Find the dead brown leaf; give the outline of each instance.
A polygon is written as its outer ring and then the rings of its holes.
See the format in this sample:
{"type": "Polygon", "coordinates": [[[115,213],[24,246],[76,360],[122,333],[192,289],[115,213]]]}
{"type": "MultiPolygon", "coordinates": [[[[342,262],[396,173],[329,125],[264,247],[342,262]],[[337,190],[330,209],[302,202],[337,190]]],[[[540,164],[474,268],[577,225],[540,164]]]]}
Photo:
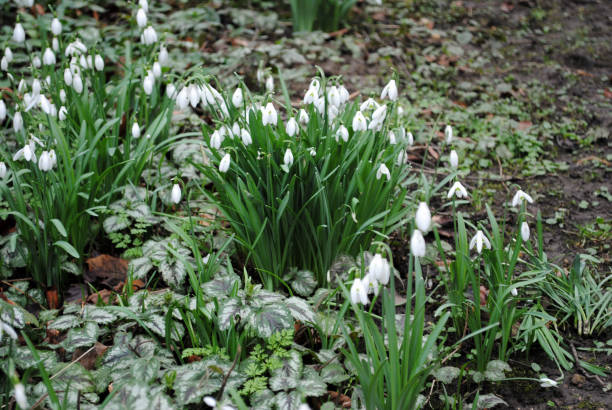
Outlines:
{"type": "Polygon", "coordinates": [[[87,302],[92,304],[96,304],[97,305],[100,300],[105,304],[109,304],[110,298],[112,294],[112,293],[109,289],[104,289],[92,294],[87,298],[87,302]]]}
{"type": "Polygon", "coordinates": [[[612,99],[612,90],[608,89],[610,88],[605,88],[603,92],[604,96],[607,98],[612,99]]]}
{"type": "Polygon", "coordinates": [[[78,362],[86,369],[89,370],[93,370],[95,367],[97,359],[105,353],[108,348],[109,347],[99,342],[96,342],[93,348],[77,348],[72,356],[72,361],[76,361],[78,358],[78,362]]]}
{"type": "Polygon", "coordinates": [[[351,398],[339,392],[332,391],[328,391],[329,396],[331,400],[332,401],[337,405],[342,407],[343,408],[351,408],[351,398]]]}
{"type": "Polygon", "coordinates": [[[88,283],[96,282],[104,284],[110,287],[116,286],[120,281],[125,281],[128,267],[128,261],[124,259],[114,257],[106,254],[103,254],[87,260],[88,270],[85,275],[85,282],[88,283]]]}
{"type": "Polygon", "coordinates": [[[523,131],[524,131],[532,127],[533,123],[530,121],[520,121],[517,126],[517,129],[523,131]]]}

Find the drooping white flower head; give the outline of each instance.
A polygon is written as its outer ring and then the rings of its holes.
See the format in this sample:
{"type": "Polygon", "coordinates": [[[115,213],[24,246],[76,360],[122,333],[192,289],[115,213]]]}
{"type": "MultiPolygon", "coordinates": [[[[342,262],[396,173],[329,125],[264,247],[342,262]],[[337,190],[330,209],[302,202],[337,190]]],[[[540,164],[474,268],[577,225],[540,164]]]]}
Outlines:
{"type": "Polygon", "coordinates": [[[452,141],[453,137],[453,130],[451,126],[450,125],[446,125],[444,133],[445,133],[445,139],[447,144],[448,144],[452,141]]]}
{"type": "Polygon", "coordinates": [[[468,193],[464,186],[459,182],[458,181],[454,183],[450,189],[447,194],[447,198],[450,199],[454,196],[458,198],[466,198],[468,197],[468,193]]]}
{"type": "Polygon", "coordinates": [[[516,288],[512,288],[510,292],[512,296],[516,297],[517,295],[518,297],[518,292],[516,288]]]}
{"type": "Polygon", "coordinates": [[[39,158],[38,165],[39,169],[44,172],[47,172],[51,170],[53,165],[53,162],[49,154],[49,152],[45,151],[43,151],[40,156],[39,158]]]}
{"type": "Polygon", "coordinates": [[[218,130],[215,130],[212,134],[210,140],[210,148],[218,150],[221,146],[223,139],[222,135],[221,134],[218,130]]]}
{"type": "Polygon", "coordinates": [[[338,91],[340,96],[340,100],[341,104],[343,104],[349,100],[350,96],[350,95],[348,91],[343,84],[342,86],[339,86],[338,91]]]}
{"type": "Polygon", "coordinates": [[[87,48],[78,38],[76,39],[66,47],[65,54],[67,57],[70,56],[79,56],[87,52],[87,48]]]}
{"type": "Polygon", "coordinates": [[[426,253],[426,244],[423,235],[419,229],[414,229],[412,234],[410,243],[411,253],[416,257],[424,257],[426,253]]]}
{"type": "Polygon", "coordinates": [[[148,26],[146,29],[145,28],[141,37],[141,42],[146,45],[151,45],[157,42],[158,40],[157,34],[155,30],[152,26],[148,26]]]}
{"type": "Polygon", "coordinates": [[[25,32],[23,27],[20,23],[16,23],[13,34],[12,39],[17,43],[23,43],[25,40],[25,32]]]}
{"type": "Polygon", "coordinates": [[[242,90],[239,86],[234,92],[232,96],[232,104],[237,108],[242,106],[243,102],[243,94],[242,90]]]}
{"type": "Polygon", "coordinates": [[[335,85],[331,87],[330,87],[327,93],[327,95],[328,103],[336,107],[339,107],[341,103],[341,99],[340,94],[338,89],[335,85]]]}
{"type": "Polygon", "coordinates": [[[40,68],[42,64],[42,63],[41,59],[39,55],[34,55],[34,56],[32,59],[32,66],[35,68],[40,68]]]}
{"type": "Polygon", "coordinates": [[[94,65],[96,70],[99,71],[103,71],[104,67],[104,61],[101,55],[97,54],[96,53],[94,60],[94,65]]]}
{"type": "Polygon", "coordinates": [[[294,158],[292,152],[288,147],[284,155],[283,160],[284,165],[288,168],[293,164],[294,160],[294,158]]]}
{"type": "Polygon", "coordinates": [[[396,160],[396,164],[402,166],[400,165],[406,164],[408,160],[406,152],[403,150],[399,152],[396,160]]]}
{"type": "Polygon", "coordinates": [[[0,162],[0,179],[4,179],[8,172],[6,164],[4,162],[0,162]]]}
{"type": "Polygon", "coordinates": [[[230,166],[231,159],[229,153],[226,153],[220,162],[219,167],[219,171],[223,173],[227,172],[230,166]]]}
{"type": "Polygon", "coordinates": [[[141,135],[141,130],[139,124],[136,122],[134,122],[132,126],[131,132],[133,138],[139,138],[141,135]]]}
{"type": "Polygon", "coordinates": [[[382,123],[384,120],[386,116],[387,106],[385,105],[381,105],[373,112],[372,117],[372,121],[383,124],[382,123]]]}
{"type": "Polygon", "coordinates": [[[476,249],[479,254],[482,252],[483,246],[488,249],[491,249],[491,245],[488,239],[481,230],[478,230],[475,235],[471,240],[469,245],[469,249],[471,250],[475,247],[477,248],[476,249]]]}
{"type": "Polygon", "coordinates": [[[137,24],[140,28],[144,28],[146,26],[147,22],[147,18],[145,10],[143,8],[139,8],[137,12],[136,17],[137,24]]]}
{"type": "Polygon", "coordinates": [[[367,100],[362,103],[360,107],[360,111],[365,111],[371,109],[375,109],[379,108],[379,104],[374,100],[372,98],[368,98],[367,100]]]}
{"type": "Polygon", "coordinates": [[[61,106],[58,113],[58,117],[60,121],[64,121],[67,117],[68,112],[65,106],[61,106]]]}
{"type": "Polygon", "coordinates": [[[42,60],[44,65],[54,65],[56,62],[56,58],[54,52],[50,49],[52,48],[46,48],[45,52],[43,54],[43,58],[42,60]]]}
{"type": "Polygon", "coordinates": [[[418,229],[423,232],[427,232],[429,230],[431,223],[431,214],[429,208],[425,202],[420,202],[420,203],[416,212],[415,219],[416,224],[418,229]]]}
{"type": "Polygon", "coordinates": [[[390,145],[394,145],[397,144],[397,140],[394,131],[389,131],[389,135],[388,133],[389,139],[389,143],[390,145]]]}
{"type": "Polygon", "coordinates": [[[54,18],[52,21],[51,26],[51,30],[54,36],[58,36],[61,34],[62,30],[62,25],[59,19],[58,18],[54,18]]]}
{"type": "Polygon", "coordinates": [[[72,82],[72,86],[76,93],[79,94],[83,91],[84,86],[80,75],[76,75],[75,77],[74,75],[72,82]]]}
{"type": "Polygon", "coordinates": [[[377,281],[384,285],[388,284],[390,277],[390,270],[389,262],[379,254],[377,253],[370,262],[368,270],[370,276],[377,281]]]}
{"type": "Polygon", "coordinates": [[[512,207],[516,207],[521,205],[523,201],[527,201],[529,204],[533,203],[533,198],[528,194],[521,190],[518,190],[515,194],[512,200],[512,207]]]}
{"type": "Polygon", "coordinates": [[[176,102],[177,106],[180,110],[184,110],[189,104],[188,90],[187,87],[183,87],[178,93],[176,98],[176,102]]]}
{"type": "Polygon", "coordinates": [[[387,97],[392,101],[396,101],[398,97],[398,91],[397,86],[395,80],[391,79],[389,82],[383,89],[380,98],[383,99],[387,97]]]}
{"type": "Polygon", "coordinates": [[[368,288],[369,282],[366,284],[363,283],[362,279],[358,278],[354,278],[350,291],[351,302],[355,304],[360,304],[366,305],[369,303],[368,294],[368,288]]]}
{"type": "Polygon", "coordinates": [[[307,91],[305,94],[303,102],[304,102],[304,106],[315,102],[318,98],[318,88],[314,88],[311,86],[307,91]]]}
{"type": "Polygon", "coordinates": [[[179,185],[175,183],[172,188],[171,195],[171,202],[175,204],[177,204],[180,202],[181,198],[181,189],[179,185]]]}
{"type": "Polygon", "coordinates": [[[325,98],[323,97],[319,97],[314,101],[314,105],[319,114],[323,115],[325,111],[325,98]]]}
{"type": "Polygon", "coordinates": [[[390,172],[386,165],[383,163],[382,163],[377,171],[376,175],[376,179],[381,179],[381,178],[384,174],[387,178],[387,180],[390,180],[391,177],[390,172]]]}
{"type": "Polygon", "coordinates": [[[4,56],[6,59],[8,64],[12,62],[14,57],[12,52],[11,48],[7,46],[4,51],[4,56]]]}
{"type": "Polygon", "coordinates": [[[541,387],[547,388],[550,387],[557,387],[558,383],[558,382],[549,378],[544,377],[539,379],[541,387]]]}
{"type": "Polygon", "coordinates": [[[17,383],[14,387],[14,393],[15,399],[20,408],[25,409],[29,408],[28,402],[25,393],[25,389],[23,384],[21,383],[17,383]]]}
{"type": "Polygon", "coordinates": [[[158,57],[158,60],[162,67],[163,67],[167,66],[169,59],[168,51],[164,45],[160,45],[160,49],[158,57]]]}
{"type": "Polygon", "coordinates": [[[288,121],[285,128],[286,132],[288,136],[293,137],[297,132],[299,127],[297,121],[292,116],[288,121]]]}
{"type": "Polygon", "coordinates": [[[456,151],[454,150],[453,149],[450,153],[449,157],[449,161],[452,168],[457,168],[458,166],[458,156],[456,151]]]}
{"type": "Polygon", "coordinates": [[[0,123],[1,123],[5,120],[7,115],[7,111],[6,106],[3,100],[0,99],[0,123]]]}
{"type": "Polygon", "coordinates": [[[13,119],[13,129],[15,133],[17,133],[23,129],[23,119],[22,115],[20,111],[16,111],[14,114],[13,119]]]}
{"type": "Polygon", "coordinates": [[[269,102],[266,106],[266,107],[262,109],[262,122],[264,126],[270,124],[275,126],[277,123],[277,112],[271,102],[269,102]]]}
{"type": "Polygon", "coordinates": [[[8,69],[9,62],[5,55],[0,60],[0,70],[5,71],[9,70],[8,69]]]}
{"type": "Polygon", "coordinates": [[[58,52],[59,50],[59,41],[57,37],[54,37],[52,40],[52,48],[54,52],[58,52]]]}
{"type": "Polygon", "coordinates": [[[146,76],[144,77],[143,82],[143,89],[146,95],[150,95],[152,94],[155,82],[155,78],[152,72],[148,72],[146,76]]]}
{"type": "Polygon", "coordinates": [[[523,221],[521,225],[521,236],[523,241],[526,242],[529,240],[530,236],[530,229],[528,223],[525,221],[523,221]]]}
{"type": "Polygon", "coordinates": [[[139,0],[138,5],[139,3],[140,8],[142,8],[147,14],[149,9],[148,0],[139,0]]]}
{"type": "Polygon", "coordinates": [[[299,121],[300,123],[305,125],[308,124],[309,120],[309,116],[305,109],[300,109],[299,116],[299,121]]]}
{"type": "Polygon", "coordinates": [[[248,130],[244,129],[242,129],[240,134],[243,144],[246,146],[250,145],[252,143],[252,139],[251,135],[248,130]]]}
{"type": "Polygon", "coordinates": [[[359,131],[363,131],[367,130],[367,122],[364,116],[361,111],[357,111],[357,112],[354,116],[352,122],[352,127],[354,132],[359,131]]]}
{"type": "Polygon", "coordinates": [[[272,76],[268,76],[266,79],[265,83],[265,87],[267,92],[272,93],[274,92],[274,80],[272,76]]]}
{"type": "Polygon", "coordinates": [[[344,125],[340,125],[339,129],[337,130],[335,135],[336,141],[339,141],[340,137],[344,142],[348,142],[349,134],[348,130],[344,125]]]}

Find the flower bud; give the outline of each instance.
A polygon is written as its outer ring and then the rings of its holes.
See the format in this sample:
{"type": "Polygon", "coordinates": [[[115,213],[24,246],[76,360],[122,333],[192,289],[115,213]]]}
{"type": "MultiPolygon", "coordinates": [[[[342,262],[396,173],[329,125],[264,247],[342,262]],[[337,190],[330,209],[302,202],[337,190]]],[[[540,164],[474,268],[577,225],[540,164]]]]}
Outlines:
{"type": "Polygon", "coordinates": [[[419,206],[416,213],[415,220],[418,229],[422,232],[426,232],[429,230],[431,223],[431,214],[429,208],[425,202],[420,202],[419,206]]]}
{"type": "Polygon", "coordinates": [[[51,32],[52,32],[54,36],[58,36],[61,34],[62,30],[62,25],[59,19],[58,18],[54,18],[52,21],[51,26],[51,32]]]}
{"type": "Polygon", "coordinates": [[[133,122],[135,123],[132,126],[131,133],[133,138],[139,138],[141,135],[141,130],[139,125],[137,122],[133,122]]]}
{"type": "Polygon", "coordinates": [[[292,116],[287,123],[285,129],[288,136],[292,137],[296,134],[298,129],[298,125],[296,121],[292,116]]]}
{"type": "Polygon", "coordinates": [[[174,184],[171,193],[171,202],[175,204],[177,204],[180,202],[181,198],[181,189],[179,185],[180,184],[174,184]]]}
{"type": "Polygon", "coordinates": [[[25,40],[25,32],[21,23],[17,23],[15,26],[12,38],[16,43],[23,43],[25,40]]]}
{"type": "Polygon", "coordinates": [[[98,71],[102,71],[104,68],[104,61],[101,55],[97,54],[96,56],[95,54],[94,65],[96,70],[98,71]]]}
{"type": "Polygon", "coordinates": [[[526,242],[529,240],[530,236],[530,229],[528,224],[526,223],[528,222],[523,221],[521,225],[521,236],[523,241],[526,242]]]}
{"type": "Polygon", "coordinates": [[[220,162],[219,167],[219,171],[223,173],[225,173],[229,170],[231,159],[229,154],[225,154],[225,155],[220,162]]]}
{"type": "Polygon", "coordinates": [[[146,26],[147,22],[147,17],[145,12],[143,8],[139,8],[138,12],[137,10],[136,18],[137,24],[140,28],[144,28],[146,26]]]}
{"type": "Polygon", "coordinates": [[[450,153],[449,157],[449,161],[452,168],[457,168],[458,166],[458,156],[456,151],[454,150],[453,149],[450,153]]]}
{"type": "Polygon", "coordinates": [[[411,249],[411,253],[416,257],[424,257],[426,253],[426,244],[422,234],[420,230],[415,229],[411,237],[410,245],[411,249]]]}

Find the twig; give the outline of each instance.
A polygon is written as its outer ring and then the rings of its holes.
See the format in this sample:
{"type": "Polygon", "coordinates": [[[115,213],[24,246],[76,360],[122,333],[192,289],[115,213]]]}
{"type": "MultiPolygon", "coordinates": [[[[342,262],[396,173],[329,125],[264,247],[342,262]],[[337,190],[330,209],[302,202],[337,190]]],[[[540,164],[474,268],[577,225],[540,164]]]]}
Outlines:
{"type": "Polygon", "coordinates": [[[45,307],[38,302],[30,295],[20,289],[16,286],[12,284],[5,280],[2,280],[1,283],[2,283],[12,288],[13,288],[31,300],[39,306],[40,306],[41,309],[45,310],[45,307]]]}
{"type": "Polygon", "coordinates": [[[570,341],[570,345],[577,369],[586,377],[590,379],[594,379],[603,387],[607,386],[606,385],[597,375],[592,375],[587,372],[582,366],[580,363],[580,360],[577,353],[575,346],[571,340],[570,341]]]}
{"type": "Polygon", "coordinates": [[[63,368],[57,373],[51,377],[50,378],[49,380],[52,380],[61,374],[75,363],[82,359],[82,358],[94,349],[95,349],[95,345],[94,345],[76,359],[74,360],[63,368]]]}
{"type": "Polygon", "coordinates": [[[222,396],[228,380],[230,376],[236,365],[241,353],[241,345],[238,345],[236,355],[232,365],[228,372],[225,376],[222,384],[218,394],[217,395],[217,400],[221,400],[222,396]]]}

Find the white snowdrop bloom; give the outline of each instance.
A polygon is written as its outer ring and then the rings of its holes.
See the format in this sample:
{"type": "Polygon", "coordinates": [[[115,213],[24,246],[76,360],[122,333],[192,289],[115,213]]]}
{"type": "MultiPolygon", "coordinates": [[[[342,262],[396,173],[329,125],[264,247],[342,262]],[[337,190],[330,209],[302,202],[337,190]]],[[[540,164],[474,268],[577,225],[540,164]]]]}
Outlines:
{"type": "Polygon", "coordinates": [[[244,129],[242,129],[240,133],[241,138],[244,145],[247,146],[251,144],[252,143],[252,139],[251,135],[248,130],[244,129]]]}
{"type": "Polygon", "coordinates": [[[139,3],[140,8],[142,8],[147,14],[149,9],[148,0],[139,0],[138,5],[139,3]]]}
{"type": "Polygon", "coordinates": [[[59,41],[57,37],[54,37],[52,40],[52,48],[54,52],[58,52],[59,50],[59,41]]]}
{"type": "Polygon", "coordinates": [[[153,64],[152,68],[153,76],[154,74],[155,78],[160,78],[162,74],[162,71],[160,63],[157,61],[153,64]]]}
{"type": "Polygon", "coordinates": [[[145,10],[143,8],[139,8],[136,15],[136,19],[138,27],[143,28],[147,25],[147,18],[145,10]]]}
{"type": "Polygon", "coordinates": [[[456,151],[454,150],[453,149],[450,153],[449,157],[449,161],[452,168],[457,168],[459,160],[458,159],[458,155],[456,151]]]}
{"type": "Polygon", "coordinates": [[[103,71],[104,67],[104,61],[101,55],[97,54],[96,53],[94,60],[94,65],[96,70],[99,71],[103,71]]]}
{"type": "Polygon", "coordinates": [[[34,79],[32,82],[32,94],[35,95],[39,95],[42,89],[42,85],[39,79],[34,79]]]}
{"type": "Polygon", "coordinates": [[[223,139],[223,138],[219,132],[220,131],[215,130],[211,136],[210,141],[210,148],[215,149],[220,149],[223,139]]]}
{"type": "Polygon", "coordinates": [[[50,49],[52,48],[46,48],[46,49],[43,55],[43,59],[42,60],[44,65],[54,65],[56,62],[56,58],[54,52],[50,49]]]}
{"type": "Polygon", "coordinates": [[[380,131],[382,128],[382,122],[373,120],[369,123],[368,128],[369,130],[380,131]]]}
{"type": "Polygon", "coordinates": [[[328,101],[328,103],[336,107],[339,107],[341,103],[341,98],[337,87],[336,86],[332,86],[328,91],[327,95],[328,101]]]}
{"type": "Polygon", "coordinates": [[[487,248],[487,249],[491,249],[491,245],[488,239],[481,230],[478,230],[475,235],[471,240],[469,245],[469,249],[471,250],[475,247],[477,248],[476,249],[479,254],[482,252],[483,246],[487,248]]]}
{"type": "Polygon", "coordinates": [[[309,85],[309,89],[312,89],[316,91],[317,94],[317,96],[320,89],[320,83],[318,79],[314,78],[315,79],[312,79],[310,84],[309,85]]]}
{"type": "Polygon", "coordinates": [[[83,90],[84,86],[81,78],[80,75],[77,75],[73,77],[72,86],[76,93],[77,92],[79,95],[83,90]]]}
{"type": "Polygon", "coordinates": [[[340,141],[339,140],[340,137],[344,142],[348,142],[349,137],[349,133],[347,128],[343,125],[340,125],[340,126],[336,132],[336,141],[340,141]]]}
{"type": "Polygon", "coordinates": [[[172,188],[171,195],[171,202],[175,204],[177,204],[180,202],[181,198],[181,189],[179,185],[180,184],[174,184],[172,188]]]}
{"type": "Polygon", "coordinates": [[[7,174],[8,171],[5,163],[4,162],[0,162],[0,178],[3,179],[4,179],[7,174]]]}
{"type": "Polygon", "coordinates": [[[143,89],[146,95],[150,95],[152,94],[155,81],[155,77],[153,76],[151,72],[149,72],[145,77],[143,80],[143,89]]]}
{"type": "Polygon", "coordinates": [[[25,389],[23,384],[21,383],[17,383],[14,387],[14,393],[15,399],[20,408],[25,409],[29,408],[28,402],[25,393],[25,389]]]}
{"type": "Polygon", "coordinates": [[[61,103],[65,103],[66,99],[66,93],[64,89],[61,89],[59,93],[61,103]]]}
{"type": "Polygon", "coordinates": [[[398,91],[397,86],[395,80],[391,79],[389,82],[383,89],[380,98],[383,99],[387,97],[392,101],[396,101],[398,97],[398,91]]]}
{"type": "Polygon", "coordinates": [[[39,104],[41,109],[45,114],[50,115],[52,111],[51,108],[51,104],[45,95],[41,95],[39,99],[39,104]]]}
{"type": "Polygon", "coordinates": [[[526,242],[529,240],[530,236],[530,229],[528,223],[525,221],[523,221],[521,225],[521,237],[524,242],[526,242]]]}
{"type": "Polygon", "coordinates": [[[285,128],[287,134],[291,137],[292,137],[297,133],[298,129],[298,124],[295,118],[291,117],[288,121],[285,128]]]}
{"type": "Polygon", "coordinates": [[[87,55],[86,60],[86,64],[88,69],[93,69],[94,67],[93,56],[91,55],[87,55]]]}
{"type": "Polygon", "coordinates": [[[73,77],[70,69],[66,68],[64,71],[64,81],[67,86],[71,86],[73,81],[73,77]]]}
{"type": "Polygon", "coordinates": [[[412,234],[410,243],[411,253],[416,257],[424,257],[426,253],[426,244],[423,236],[420,230],[415,229],[412,234]]]}
{"type": "Polygon", "coordinates": [[[317,153],[314,147],[309,147],[308,150],[311,156],[314,157],[315,157],[317,153]]]}
{"type": "Polygon", "coordinates": [[[374,100],[372,98],[368,98],[367,100],[362,103],[360,107],[360,111],[365,111],[371,109],[375,109],[379,108],[379,104],[374,100]]]}
{"type": "Polygon", "coordinates": [[[160,48],[158,59],[159,62],[162,66],[163,67],[167,66],[169,59],[168,51],[164,45],[161,45],[160,48]]]}
{"type": "Polygon", "coordinates": [[[87,58],[84,54],[79,57],[79,64],[82,69],[87,69],[88,67],[87,58]]]}
{"type": "Polygon", "coordinates": [[[465,187],[458,181],[454,183],[450,189],[447,194],[447,198],[450,199],[454,196],[458,198],[467,198],[468,196],[467,189],[466,191],[465,187]]]}
{"type": "Polygon", "coordinates": [[[61,121],[64,121],[67,117],[67,110],[65,106],[61,106],[59,110],[58,117],[61,121]]]}
{"type": "Polygon", "coordinates": [[[265,70],[261,69],[263,68],[258,68],[256,72],[256,76],[257,82],[261,84],[262,83],[264,82],[265,70]]]}
{"type": "Polygon", "coordinates": [[[272,103],[271,102],[266,105],[266,107],[262,109],[262,122],[264,126],[269,125],[267,124],[276,125],[277,123],[277,113],[272,103]]]}
{"type": "Polygon", "coordinates": [[[139,138],[141,135],[141,129],[138,123],[136,122],[134,122],[132,126],[131,133],[133,138],[139,138]]]}
{"type": "Polygon", "coordinates": [[[274,91],[274,80],[272,76],[268,76],[266,79],[265,86],[266,90],[270,93],[273,93],[274,91]]]}
{"type": "Polygon", "coordinates": [[[312,87],[307,90],[307,91],[304,97],[304,105],[307,105],[315,102],[318,98],[318,91],[319,90],[312,87]]]}
{"type": "Polygon", "coordinates": [[[177,98],[176,97],[177,93],[176,91],[176,87],[171,83],[170,83],[166,85],[166,96],[171,99],[177,98]]]}
{"type": "Polygon", "coordinates": [[[432,218],[431,217],[431,213],[426,203],[424,202],[420,202],[415,217],[415,221],[418,229],[422,232],[427,232],[430,227],[432,218]]]}
{"type": "Polygon", "coordinates": [[[348,90],[343,86],[345,85],[341,85],[338,89],[340,97],[340,103],[343,104],[349,100],[350,96],[348,90]]]}
{"type": "Polygon", "coordinates": [[[227,172],[230,166],[231,159],[229,154],[225,154],[225,155],[220,162],[219,167],[219,171],[223,173],[227,172]]]}
{"type": "Polygon", "coordinates": [[[325,113],[325,98],[323,97],[319,97],[321,98],[317,98],[314,102],[315,109],[322,115],[325,113]]]}
{"type": "Polygon", "coordinates": [[[157,34],[155,30],[152,26],[148,26],[143,32],[142,37],[142,43],[146,45],[151,45],[157,42],[158,39],[157,34]]]}
{"type": "Polygon", "coordinates": [[[288,168],[291,167],[294,161],[294,158],[292,152],[288,147],[284,155],[283,161],[284,165],[288,168]]]}
{"type": "Polygon", "coordinates": [[[188,90],[187,87],[183,87],[179,92],[176,98],[177,107],[181,110],[185,109],[189,104],[188,90]]]}
{"type": "Polygon", "coordinates": [[[408,132],[406,137],[409,145],[412,146],[414,143],[414,138],[412,133],[410,132],[408,132]]]}
{"type": "Polygon", "coordinates": [[[22,130],[23,130],[23,118],[21,112],[17,111],[14,113],[13,120],[13,129],[15,133],[17,133],[22,130]]]}
{"type": "Polygon", "coordinates": [[[397,165],[402,165],[406,163],[407,163],[408,160],[406,152],[403,150],[401,151],[400,151],[397,157],[396,162],[397,165]]]}
{"type": "Polygon", "coordinates": [[[23,43],[25,40],[25,32],[23,27],[20,23],[16,23],[13,33],[12,39],[17,43],[23,43]]]}
{"type": "Polygon", "coordinates": [[[333,105],[329,105],[328,108],[328,121],[333,122],[336,117],[337,117],[339,112],[337,107],[333,105]]]}
{"type": "Polygon", "coordinates": [[[4,121],[5,120],[7,115],[7,111],[6,106],[3,100],[0,99],[0,123],[4,121]]]}
{"type": "Polygon", "coordinates": [[[242,106],[243,102],[243,94],[242,90],[239,86],[234,92],[232,96],[232,104],[237,108],[242,106]]]}
{"type": "Polygon", "coordinates": [[[387,107],[386,105],[381,105],[373,112],[372,116],[372,120],[376,122],[382,123],[386,117],[386,113],[387,107]]]}
{"type": "Polygon", "coordinates": [[[71,43],[66,47],[65,54],[67,56],[78,56],[82,54],[87,52],[87,49],[85,45],[77,38],[76,40],[71,43]]]}
{"type": "Polygon", "coordinates": [[[516,297],[518,296],[518,292],[516,288],[512,288],[510,292],[512,296],[516,297]]]}
{"type": "Polygon", "coordinates": [[[14,56],[10,47],[6,47],[4,50],[4,56],[9,64],[10,63],[13,61],[14,56]]]}
{"type": "Polygon", "coordinates": [[[445,139],[447,144],[448,144],[452,141],[453,137],[453,130],[451,126],[450,125],[446,125],[444,133],[445,133],[445,139]]]}
{"type": "Polygon", "coordinates": [[[512,200],[512,207],[516,207],[521,205],[523,201],[525,201],[529,203],[533,203],[533,198],[528,194],[521,190],[518,190],[515,194],[512,200]]]}
{"type": "Polygon", "coordinates": [[[56,117],[58,113],[57,110],[56,105],[52,103],[50,105],[50,110],[49,115],[53,117],[56,117]]]}
{"type": "Polygon", "coordinates": [[[300,123],[305,125],[308,124],[309,120],[309,116],[305,109],[300,109],[299,114],[299,121],[300,123]]]}
{"type": "Polygon", "coordinates": [[[386,165],[384,163],[382,164],[381,164],[376,174],[376,179],[380,180],[382,176],[385,175],[387,178],[387,180],[390,180],[391,177],[390,172],[386,165]]]}
{"type": "Polygon", "coordinates": [[[0,60],[0,70],[5,71],[7,71],[9,63],[6,57],[7,56],[3,56],[0,60]]]}
{"type": "Polygon", "coordinates": [[[231,133],[232,139],[234,136],[239,137],[240,137],[240,133],[241,131],[240,126],[238,122],[234,122],[232,126],[231,133]]]}
{"type": "Polygon", "coordinates": [[[24,159],[25,161],[29,161],[36,162],[36,156],[34,150],[34,145],[31,143],[29,143],[15,153],[13,157],[13,161],[24,159]]]}
{"type": "Polygon", "coordinates": [[[557,387],[558,383],[558,382],[549,378],[543,377],[544,378],[540,378],[541,386],[542,387],[546,388],[551,387],[557,387]]]}
{"type": "Polygon", "coordinates": [[[387,285],[389,281],[390,277],[391,270],[388,261],[379,254],[377,253],[370,262],[368,270],[372,278],[379,282],[383,285],[387,285]]]}
{"type": "Polygon", "coordinates": [[[217,400],[210,396],[206,396],[204,399],[204,403],[208,406],[214,408],[212,409],[216,408],[217,402],[217,400]]]}
{"type": "Polygon", "coordinates": [[[363,131],[367,130],[367,122],[364,116],[361,111],[357,111],[357,112],[354,116],[352,121],[352,125],[353,131],[363,131]]]}
{"type": "Polygon", "coordinates": [[[40,68],[42,64],[40,57],[37,55],[35,55],[32,59],[32,66],[35,68],[40,68]]]}
{"type": "Polygon", "coordinates": [[[52,161],[47,151],[43,151],[40,156],[39,159],[38,163],[38,167],[41,171],[46,172],[50,171],[52,168],[52,161]]]}
{"type": "Polygon", "coordinates": [[[395,145],[397,142],[395,133],[392,131],[390,131],[389,134],[389,141],[390,145],[395,145]]]}
{"type": "Polygon", "coordinates": [[[54,18],[52,21],[51,26],[51,30],[54,36],[58,36],[61,34],[62,30],[62,25],[59,19],[58,18],[54,18]]]}
{"type": "Polygon", "coordinates": [[[366,305],[369,303],[368,294],[368,288],[363,282],[361,278],[355,278],[352,285],[350,290],[350,294],[351,302],[355,304],[360,304],[366,305]]]}

